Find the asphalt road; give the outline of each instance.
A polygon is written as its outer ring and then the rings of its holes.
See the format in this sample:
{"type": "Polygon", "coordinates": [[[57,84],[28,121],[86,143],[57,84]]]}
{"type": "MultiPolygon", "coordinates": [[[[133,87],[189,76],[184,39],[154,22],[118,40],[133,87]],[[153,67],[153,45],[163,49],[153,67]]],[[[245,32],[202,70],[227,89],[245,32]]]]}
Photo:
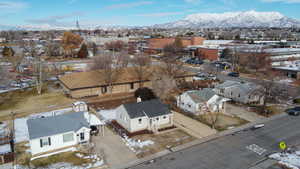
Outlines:
{"type": "Polygon", "coordinates": [[[277,144],[281,141],[285,141],[289,145],[295,145],[300,144],[300,117],[285,116],[265,123],[265,127],[255,130],[251,130],[249,129],[235,134],[222,137],[218,139],[188,148],[181,151],[172,153],[154,160],[152,163],[144,163],[129,169],[247,169],[256,165],[262,160],[266,158],[267,155],[273,152],[280,151],[277,144]]]}

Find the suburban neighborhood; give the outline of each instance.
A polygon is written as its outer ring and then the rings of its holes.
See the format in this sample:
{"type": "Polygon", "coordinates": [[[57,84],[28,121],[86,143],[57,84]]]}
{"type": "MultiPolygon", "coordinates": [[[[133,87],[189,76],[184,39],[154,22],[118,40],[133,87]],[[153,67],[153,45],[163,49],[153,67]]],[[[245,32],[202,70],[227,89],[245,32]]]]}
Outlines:
{"type": "MultiPolygon", "coordinates": [[[[284,12],[287,16],[277,12],[260,12],[248,7],[240,11],[232,10],[232,12],[210,6],[207,13],[194,13],[194,7],[209,5],[213,2],[198,1],[168,2],[168,5],[155,1],[122,2],[116,1],[103,2],[103,13],[114,26],[92,21],[95,1],[90,4],[77,0],[67,2],[54,2],[46,7],[32,0],[15,2],[8,0],[0,3],[1,18],[12,15],[21,20],[13,24],[5,19],[0,23],[0,169],[181,169],[300,169],[300,16],[294,15],[284,12]],[[170,12],[132,14],[145,6],[145,12],[163,8],[158,3],[170,12]],[[72,8],[78,12],[59,15],[62,5],[67,12],[72,8]],[[39,4],[39,13],[28,10],[39,4]],[[179,8],[185,12],[171,12],[172,8],[179,8]],[[42,10],[51,15],[43,18],[42,10]],[[35,15],[35,19],[23,18],[28,16],[35,15]],[[78,11],[82,9],[88,9],[90,13],[78,11]]],[[[261,7],[266,11],[270,11],[266,5],[272,4],[285,10],[299,5],[299,1],[265,1],[255,0],[254,9],[261,7]]],[[[237,5],[249,5],[248,2],[222,1],[212,0],[231,8],[237,5]]]]}

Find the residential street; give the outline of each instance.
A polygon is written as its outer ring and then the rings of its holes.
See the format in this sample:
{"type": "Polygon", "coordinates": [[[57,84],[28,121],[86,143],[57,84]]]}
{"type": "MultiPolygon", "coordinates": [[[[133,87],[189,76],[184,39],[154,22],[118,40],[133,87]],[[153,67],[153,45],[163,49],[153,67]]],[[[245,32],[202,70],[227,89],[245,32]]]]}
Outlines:
{"type": "Polygon", "coordinates": [[[224,136],[218,139],[214,140],[170,154],[154,160],[154,162],[146,164],[142,164],[131,168],[132,169],[247,169],[257,165],[264,160],[266,156],[274,152],[279,151],[278,144],[280,141],[284,141],[289,145],[296,145],[300,143],[300,122],[299,124],[300,117],[284,116],[277,119],[265,123],[265,127],[255,130],[250,130],[242,131],[233,135],[224,136]]]}

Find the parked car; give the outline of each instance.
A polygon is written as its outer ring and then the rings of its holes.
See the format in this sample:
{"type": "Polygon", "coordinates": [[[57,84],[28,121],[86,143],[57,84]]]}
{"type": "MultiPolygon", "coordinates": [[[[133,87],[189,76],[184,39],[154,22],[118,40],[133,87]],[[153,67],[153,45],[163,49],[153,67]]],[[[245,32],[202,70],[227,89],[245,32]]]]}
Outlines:
{"type": "Polygon", "coordinates": [[[237,72],[231,72],[227,74],[229,75],[227,76],[235,77],[239,77],[239,73],[237,72]]]}
{"type": "Polygon", "coordinates": [[[189,59],[186,61],[186,63],[191,64],[201,64],[205,63],[201,60],[193,58],[189,59]]]}
{"type": "Polygon", "coordinates": [[[285,112],[288,114],[294,116],[299,116],[300,114],[300,107],[293,107],[295,108],[287,109],[285,112]]]}
{"type": "Polygon", "coordinates": [[[215,80],[218,78],[216,76],[212,74],[204,73],[200,72],[202,73],[198,73],[194,78],[194,80],[215,80]]]}

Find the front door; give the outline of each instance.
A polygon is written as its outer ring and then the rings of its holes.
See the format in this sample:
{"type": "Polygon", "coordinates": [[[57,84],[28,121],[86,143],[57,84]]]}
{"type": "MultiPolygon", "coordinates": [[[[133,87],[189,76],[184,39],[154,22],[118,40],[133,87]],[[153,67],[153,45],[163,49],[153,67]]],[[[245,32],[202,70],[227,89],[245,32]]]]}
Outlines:
{"type": "Polygon", "coordinates": [[[80,141],[84,141],[85,137],[84,139],[84,133],[82,133],[84,132],[80,133],[80,141]]]}

